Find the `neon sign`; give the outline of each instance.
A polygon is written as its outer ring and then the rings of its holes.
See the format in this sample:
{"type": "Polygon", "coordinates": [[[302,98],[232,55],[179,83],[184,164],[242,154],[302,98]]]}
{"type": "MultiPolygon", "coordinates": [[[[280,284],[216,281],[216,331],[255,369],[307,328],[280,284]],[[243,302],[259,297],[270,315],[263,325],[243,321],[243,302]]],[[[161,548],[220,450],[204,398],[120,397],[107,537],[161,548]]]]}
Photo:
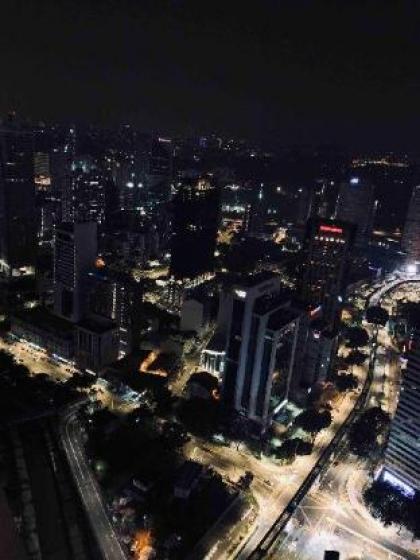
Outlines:
{"type": "Polygon", "coordinates": [[[341,234],[343,233],[343,229],[339,227],[335,226],[321,225],[320,224],[319,231],[324,232],[341,234]]]}

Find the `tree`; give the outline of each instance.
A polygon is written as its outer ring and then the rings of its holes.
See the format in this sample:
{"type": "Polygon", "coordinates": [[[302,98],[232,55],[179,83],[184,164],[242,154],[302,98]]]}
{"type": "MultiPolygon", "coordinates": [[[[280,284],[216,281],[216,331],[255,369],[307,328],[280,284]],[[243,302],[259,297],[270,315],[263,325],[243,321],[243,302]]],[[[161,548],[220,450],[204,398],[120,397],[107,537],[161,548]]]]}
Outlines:
{"type": "Polygon", "coordinates": [[[330,426],[332,421],[332,416],[329,410],[320,412],[315,409],[311,408],[304,411],[296,417],[295,424],[300,427],[305,431],[313,435],[330,426]]]}
{"type": "Polygon", "coordinates": [[[347,346],[354,349],[366,346],[369,340],[369,336],[366,330],[360,327],[351,327],[346,330],[345,335],[347,346]]]}
{"type": "Polygon", "coordinates": [[[220,421],[220,416],[221,412],[219,402],[212,399],[193,398],[188,400],[181,400],[178,410],[179,418],[188,431],[200,436],[207,437],[216,432],[220,421]]]}
{"type": "Polygon", "coordinates": [[[379,407],[373,407],[361,415],[351,428],[349,435],[350,443],[350,447],[353,453],[361,457],[367,457],[378,448],[378,440],[387,430],[390,422],[390,418],[388,414],[379,407]]]}
{"type": "Polygon", "coordinates": [[[364,363],[367,357],[365,353],[358,351],[360,350],[352,350],[344,359],[344,361],[347,365],[352,366],[356,365],[361,367],[364,363]]]}
{"type": "Polygon", "coordinates": [[[296,449],[296,454],[302,456],[311,454],[313,450],[313,443],[304,440],[298,439],[298,441],[296,449]]]}
{"type": "Polygon", "coordinates": [[[358,380],[356,376],[351,373],[342,373],[335,376],[334,382],[337,388],[340,392],[344,392],[356,389],[358,385],[358,380]]]}
{"type": "Polygon", "coordinates": [[[367,308],[366,313],[366,319],[368,322],[378,326],[385,326],[389,319],[389,314],[385,309],[380,306],[372,306],[367,308]]]}
{"type": "Polygon", "coordinates": [[[366,504],[374,517],[380,520],[386,527],[394,523],[400,525],[405,524],[406,518],[407,498],[400,492],[384,481],[378,480],[373,483],[365,492],[363,496],[366,504]]]}

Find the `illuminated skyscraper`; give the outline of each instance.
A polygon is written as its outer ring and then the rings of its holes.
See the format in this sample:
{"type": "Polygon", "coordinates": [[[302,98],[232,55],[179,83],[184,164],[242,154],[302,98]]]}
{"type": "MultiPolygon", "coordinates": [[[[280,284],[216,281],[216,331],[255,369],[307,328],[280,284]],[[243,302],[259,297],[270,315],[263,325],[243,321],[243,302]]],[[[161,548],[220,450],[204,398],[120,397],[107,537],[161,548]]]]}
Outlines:
{"type": "Polygon", "coordinates": [[[413,190],[408,209],[402,240],[402,248],[407,254],[407,260],[413,263],[420,262],[420,186],[415,186],[413,190]]]}
{"type": "Polygon", "coordinates": [[[240,284],[233,286],[231,290],[221,301],[221,310],[219,318],[219,330],[226,333],[226,360],[223,376],[223,398],[226,404],[264,429],[273,417],[287,402],[297,346],[298,327],[301,314],[290,307],[290,299],[280,292],[280,283],[277,277],[263,273],[245,280],[240,284]]]}
{"type": "Polygon", "coordinates": [[[313,309],[322,306],[322,315],[325,321],[331,325],[335,325],[344,295],[345,289],[345,274],[348,270],[350,253],[353,244],[355,227],[348,223],[318,218],[313,218],[308,221],[304,245],[305,259],[303,266],[303,271],[300,281],[300,299],[313,309]]]}
{"type": "Polygon", "coordinates": [[[374,197],[374,187],[370,182],[360,177],[354,176],[340,184],[336,210],[336,219],[348,222],[356,226],[356,231],[355,244],[359,246],[364,246],[369,242],[372,232],[374,216],[376,207],[374,197]]]}
{"type": "Polygon", "coordinates": [[[29,270],[34,265],[36,241],[35,186],[34,179],[33,139],[30,133],[21,129],[13,121],[0,128],[0,270],[7,276],[20,275],[19,269],[29,270]]]}
{"type": "Polygon", "coordinates": [[[193,279],[213,271],[214,265],[214,255],[218,225],[220,196],[219,190],[209,177],[197,179],[184,179],[178,186],[178,190],[173,200],[173,211],[170,274],[176,279],[193,279]]]}

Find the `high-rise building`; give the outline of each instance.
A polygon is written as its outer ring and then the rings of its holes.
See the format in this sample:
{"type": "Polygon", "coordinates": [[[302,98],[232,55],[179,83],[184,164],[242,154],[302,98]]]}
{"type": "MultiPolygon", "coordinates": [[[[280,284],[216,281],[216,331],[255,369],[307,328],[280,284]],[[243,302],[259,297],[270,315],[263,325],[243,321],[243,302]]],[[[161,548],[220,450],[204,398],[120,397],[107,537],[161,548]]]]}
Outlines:
{"type": "Polygon", "coordinates": [[[88,271],[93,267],[97,256],[97,224],[93,222],[86,222],[82,223],[63,223],[55,227],[54,240],[54,311],[57,315],[74,322],[78,322],[84,314],[86,305],[86,280],[88,271]]]}
{"type": "Polygon", "coordinates": [[[141,318],[140,308],[142,301],[142,285],[127,274],[110,270],[101,265],[88,273],[88,310],[92,313],[116,322],[120,356],[130,353],[138,340],[139,332],[138,324],[141,318]]]}
{"type": "Polygon", "coordinates": [[[147,189],[148,198],[156,203],[164,203],[169,200],[171,193],[172,165],[172,143],[170,139],[160,137],[156,138],[151,138],[148,146],[145,170],[145,181],[147,189]]]}
{"type": "Polygon", "coordinates": [[[399,488],[408,495],[413,495],[415,491],[420,491],[420,450],[419,446],[420,436],[420,348],[416,347],[410,354],[407,363],[407,368],[403,375],[398,404],[395,416],[391,424],[391,428],[385,454],[385,460],[381,475],[384,480],[399,488]]]}
{"type": "Polygon", "coordinates": [[[323,319],[332,326],[336,324],[343,299],[345,290],[345,274],[348,270],[350,254],[354,239],[355,227],[348,223],[318,218],[311,218],[307,224],[304,246],[305,257],[299,290],[300,299],[308,306],[313,309],[321,306],[323,319]]]}
{"type": "Polygon", "coordinates": [[[229,293],[221,300],[221,314],[219,318],[219,329],[226,333],[226,360],[223,377],[223,398],[227,406],[231,407],[264,430],[272,418],[287,402],[296,351],[300,313],[290,308],[290,299],[280,292],[279,278],[262,273],[246,282],[233,286],[229,293]]]}
{"type": "Polygon", "coordinates": [[[375,210],[376,208],[374,196],[374,187],[371,183],[359,176],[353,176],[340,184],[337,202],[336,213],[336,219],[348,222],[356,226],[356,233],[355,244],[362,247],[368,243],[372,233],[375,210]]]}
{"type": "Polygon", "coordinates": [[[0,269],[3,274],[10,277],[20,275],[25,271],[29,271],[33,268],[35,256],[36,238],[35,192],[33,150],[33,141],[32,134],[22,129],[13,121],[0,127],[0,269]]]}
{"type": "Polygon", "coordinates": [[[36,186],[38,191],[48,191],[51,186],[50,161],[49,153],[44,152],[34,152],[34,177],[36,186]]]}
{"type": "Polygon", "coordinates": [[[416,263],[420,262],[420,186],[414,186],[408,209],[402,240],[402,248],[407,255],[407,260],[411,263],[416,263]]]}
{"type": "Polygon", "coordinates": [[[184,179],[178,186],[178,190],[173,200],[173,210],[171,252],[170,274],[176,279],[193,279],[213,271],[219,212],[219,190],[209,177],[197,179],[184,179]]]}

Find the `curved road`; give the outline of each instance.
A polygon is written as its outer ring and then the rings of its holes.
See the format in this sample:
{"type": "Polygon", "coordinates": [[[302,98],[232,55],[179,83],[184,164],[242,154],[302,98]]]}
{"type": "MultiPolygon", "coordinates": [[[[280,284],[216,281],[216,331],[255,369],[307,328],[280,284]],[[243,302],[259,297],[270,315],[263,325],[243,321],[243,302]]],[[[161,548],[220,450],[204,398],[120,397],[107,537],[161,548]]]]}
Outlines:
{"type": "Polygon", "coordinates": [[[127,557],[119,541],[110,519],[97,482],[85,456],[84,448],[80,426],[77,419],[77,413],[81,403],[69,407],[62,417],[60,424],[60,433],[64,449],[80,496],[102,555],[105,560],[127,560],[127,557]]]}

